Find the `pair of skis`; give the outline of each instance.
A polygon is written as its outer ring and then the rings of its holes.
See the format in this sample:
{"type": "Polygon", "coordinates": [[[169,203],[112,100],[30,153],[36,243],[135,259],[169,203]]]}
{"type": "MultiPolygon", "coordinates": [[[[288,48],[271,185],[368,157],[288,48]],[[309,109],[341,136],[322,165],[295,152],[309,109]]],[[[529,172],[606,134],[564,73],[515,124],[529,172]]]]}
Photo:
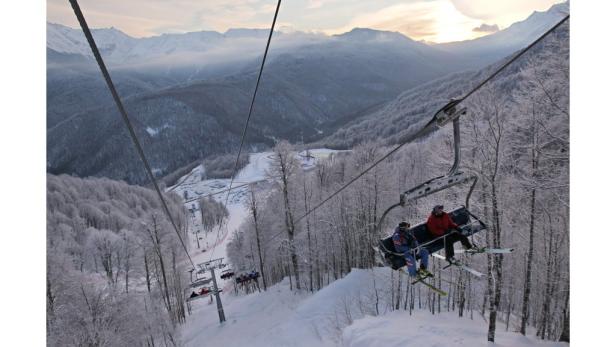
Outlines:
{"type": "MultiPolygon", "coordinates": [[[[458,261],[453,261],[455,262],[451,262],[442,269],[446,269],[452,266],[455,266],[470,273],[475,276],[481,278],[485,275],[484,274],[458,261]]],[[[439,254],[433,253],[435,254],[430,254],[434,257],[441,260],[446,260],[446,257],[439,254]]]]}
{"type": "MultiPolygon", "coordinates": [[[[431,273],[427,273],[429,274],[419,275],[419,273],[416,277],[412,277],[411,276],[412,280],[411,284],[414,285],[420,283],[424,285],[438,294],[445,297],[448,293],[436,287],[425,281],[425,280],[435,276],[431,273]]],[[[385,257],[381,250],[377,247],[374,247],[376,258],[376,262],[382,266],[388,266],[384,259],[385,257]]],[[[410,277],[409,273],[406,270],[406,265],[397,269],[402,273],[410,277]]]]}
{"type": "MultiPolygon", "coordinates": [[[[461,250],[456,250],[455,253],[478,254],[503,254],[512,253],[514,249],[510,248],[499,249],[495,248],[488,248],[485,247],[477,249],[461,250]]],[[[436,287],[425,281],[425,280],[435,276],[431,273],[428,275],[419,275],[412,280],[411,284],[421,283],[441,296],[446,296],[448,293],[436,287]]],[[[486,275],[458,261],[455,261],[442,268],[445,269],[452,266],[456,266],[466,271],[479,278],[482,278],[486,275]]],[[[387,265],[384,259],[384,255],[378,247],[374,247],[377,258],[377,262],[383,266],[387,265]]],[[[446,260],[446,257],[433,252],[432,256],[438,259],[446,260]]],[[[406,270],[405,265],[397,270],[409,276],[410,276],[406,270]]],[[[443,281],[448,282],[447,280],[440,279],[443,281]]]]}
{"type": "MultiPolygon", "coordinates": [[[[424,285],[438,294],[442,296],[447,296],[447,292],[444,291],[440,289],[425,281],[426,279],[430,278],[434,278],[434,274],[430,273],[425,275],[420,275],[418,274],[415,278],[411,277],[412,280],[411,283],[413,285],[420,283],[424,285]]],[[[410,276],[406,270],[406,267],[402,267],[397,270],[407,275],[408,276],[410,276]]]]}
{"type": "MultiPolygon", "coordinates": [[[[474,254],[505,254],[512,253],[514,249],[512,248],[490,248],[485,247],[477,249],[459,250],[455,250],[455,253],[474,254]]],[[[452,266],[456,266],[463,270],[468,272],[477,277],[481,278],[486,275],[458,261],[448,263],[450,264],[442,268],[444,269],[448,268],[452,266]]],[[[447,258],[439,254],[434,253],[430,255],[438,259],[445,260],[447,258]]]]}
{"type": "Polygon", "coordinates": [[[476,254],[484,254],[482,253],[491,254],[506,254],[514,252],[514,248],[491,248],[483,247],[481,248],[476,249],[460,250],[455,250],[455,253],[476,254]]]}

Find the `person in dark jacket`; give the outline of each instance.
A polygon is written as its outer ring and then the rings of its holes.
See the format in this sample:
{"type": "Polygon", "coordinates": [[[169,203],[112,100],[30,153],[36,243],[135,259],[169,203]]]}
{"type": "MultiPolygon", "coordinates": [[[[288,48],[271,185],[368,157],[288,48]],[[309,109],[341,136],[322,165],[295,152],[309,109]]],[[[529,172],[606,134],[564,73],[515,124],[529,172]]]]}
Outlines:
{"type": "Polygon", "coordinates": [[[415,237],[410,231],[410,224],[407,222],[401,222],[395,229],[392,239],[397,253],[403,253],[405,258],[408,272],[411,277],[415,277],[419,273],[420,276],[431,275],[427,270],[429,253],[426,249],[419,246],[415,237]],[[420,269],[421,270],[417,271],[416,264],[416,254],[419,254],[421,258],[420,269]]]}
{"type": "Polygon", "coordinates": [[[444,239],[444,244],[446,256],[446,259],[449,263],[458,261],[454,257],[454,243],[460,241],[465,249],[477,248],[468,239],[467,237],[462,234],[462,230],[443,209],[443,205],[436,205],[433,209],[427,221],[427,228],[433,238],[437,238],[446,235],[444,239]]]}

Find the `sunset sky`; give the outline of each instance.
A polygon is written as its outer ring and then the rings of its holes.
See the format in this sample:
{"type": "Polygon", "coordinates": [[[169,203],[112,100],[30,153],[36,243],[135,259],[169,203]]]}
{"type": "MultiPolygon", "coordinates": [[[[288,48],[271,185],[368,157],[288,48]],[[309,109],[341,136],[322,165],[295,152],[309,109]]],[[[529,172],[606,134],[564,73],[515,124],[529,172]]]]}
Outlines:
{"type": "MultiPolygon", "coordinates": [[[[348,31],[355,27],[363,27],[400,32],[414,39],[435,42],[448,42],[475,38],[507,27],[514,22],[525,19],[534,11],[544,11],[560,0],[412,0],[408,1],[390,0],[283,0],[277,24],[277,30],[295,30],[324,32],[330,35],[348,31]]],[[[223,32],[230,28],[265,28],[270,26],[277,0],[80,0],[80,5],[91,28],[114,27],[134,37],[154,36],[164,33],[178,33],[191,31],[212,30],[223,32]]],[[[47,0],[47,21],[78,27],[68,0],[47,0]]]]}

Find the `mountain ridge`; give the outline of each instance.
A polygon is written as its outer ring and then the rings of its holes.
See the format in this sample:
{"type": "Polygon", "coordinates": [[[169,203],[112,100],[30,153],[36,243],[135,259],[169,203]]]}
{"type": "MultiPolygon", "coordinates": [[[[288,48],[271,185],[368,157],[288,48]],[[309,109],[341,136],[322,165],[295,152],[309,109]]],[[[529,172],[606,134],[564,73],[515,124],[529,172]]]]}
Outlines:
{"type": "MultiPolygon", "coordinates": [[[[313,142],[328,136],[341,136],[340,131],[374,113],[393,112],[389,103],[413,88],[441,79],[454,80],[456,75],[447,75],[485,66],[480,61],[411,39],[399,33],[357,28],[345,33],[325,38],[312,34],[277,34],[272,43],[249,130],[248,146],[267,146],[279,139],[313,142]],[[304,37],[298,41],[290,38],[304,37]]],[[[146,51],[160,53],[163,60],[150,59],[138,60],[139,54],[128,49],[133,40],[114,29],[101,36],[101,45],[113,79],[143,142],[154,149],[148,156],[163,175],[198,159],[235,150],[239,134],[235,126],[245,119],[264,47],[264,39],[245,39],[246,35],[262,35],[264,31],[233,31],[228,34],[246,45],[229,47],[235,54],[231,57],[225,49],[212,49],[198,55],[181,55],[182,43],[174,41],[178,36],[187,39],[184,43],[198,41],[209,32],[162,35],[146,51]],[[129,64],[112,62],[128,56],[134,61],[129,64]],[[148,129],[162,129],[153,136],[148,129]],[[117,43],[112,42],[114,37],[121,37],[117,43]]],[[[131,151],[117,152],[132,146],[123,134],[115,106],[95,64],[91,59],[79,54],[63,54],[48,48],[47,91],[47,148],[49,172],[124,179],[132,183],[143,183],[146,178],[131,151]]],[[[516,47],[501,47],[490,51],[493,59],[511,54],[516,47]]],[[[396,120],[389,127],[409,126],[408,122],[396,120]]],[[[60,43],[74,44],[72,35],[60,43]]],[[[548,18],[540,14],[533,17],[533,21],[548,18]]],[[[69,32],[82,35],[78,30],[69,32]]]]}

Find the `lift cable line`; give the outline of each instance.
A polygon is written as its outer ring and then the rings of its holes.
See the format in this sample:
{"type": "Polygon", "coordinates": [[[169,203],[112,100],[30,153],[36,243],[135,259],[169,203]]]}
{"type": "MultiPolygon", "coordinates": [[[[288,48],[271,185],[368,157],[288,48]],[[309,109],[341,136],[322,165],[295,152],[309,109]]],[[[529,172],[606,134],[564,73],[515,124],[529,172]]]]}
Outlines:
{"type": "Polygon", "coordinates": [[[484,80],[473,88],[460,99],[455,99],[451,101],[437,112],[429,122],[416,132],[408,136],[402,138],[402,143],[398,145],[363,171],[308,211],[293,222],[296,223],[300,221],[322,206],[328,201],[338,194],[397,151],[405,145],[412,142],[438,128],[441,127],[453,119],[448,116],[451,110],[457,105],[469,97],[486,84],[521,56],[551,33],[567,20],[568,20],[570,15],[568,13],[565,17],[525,48],[516,54],[484,80]]]}
{"type": "MultiPolygon", "coordinates": [[[[247,132],[248,127],[252,114],[264,67],[269,49],[275,26],[281,3],[281,0],[278,0],[269,34],[259,71],[251,101],[248,114],[246,120],[243,130],[239,149],[236,158],[231,177],[229,188],[227,192],[224,205],[226,209],[233,184],[234,177],[236,172],[247,132]]],[[[222,227],[222,222],[221,222],[218,229],[215,243],[210,256],[210,261],[213,256],[220,235],[220,231],[222,227]]]]}
{"type": "Polygon", "coordinates": [[[168,206],[162,194],[155,177],[152,172],[151,167],[147,159],[126,111],[111,78],[85,19],[77,1],[78,0],[69,0],[95,58],[108,87],[125,124],[130,134],[132,140],[148,175],[149,179],[154,187],[157,194],[160,200],[164,210],[177,235],[184,250],[193,268],[195,266],[177,226],[172,216],[168,206]]]}
{"type": "Polygon", "coordinates": [[[555,30],[566,21],[569,19],[570,15],[568,13],[567,15],[533,42],[515,55],[508,61],[494,72],[482,82],[469,91],[468,93],[458,100],[458,103],[463,101],[474,93],[507,67],[525,53],[551,33],[555,30]]]}

